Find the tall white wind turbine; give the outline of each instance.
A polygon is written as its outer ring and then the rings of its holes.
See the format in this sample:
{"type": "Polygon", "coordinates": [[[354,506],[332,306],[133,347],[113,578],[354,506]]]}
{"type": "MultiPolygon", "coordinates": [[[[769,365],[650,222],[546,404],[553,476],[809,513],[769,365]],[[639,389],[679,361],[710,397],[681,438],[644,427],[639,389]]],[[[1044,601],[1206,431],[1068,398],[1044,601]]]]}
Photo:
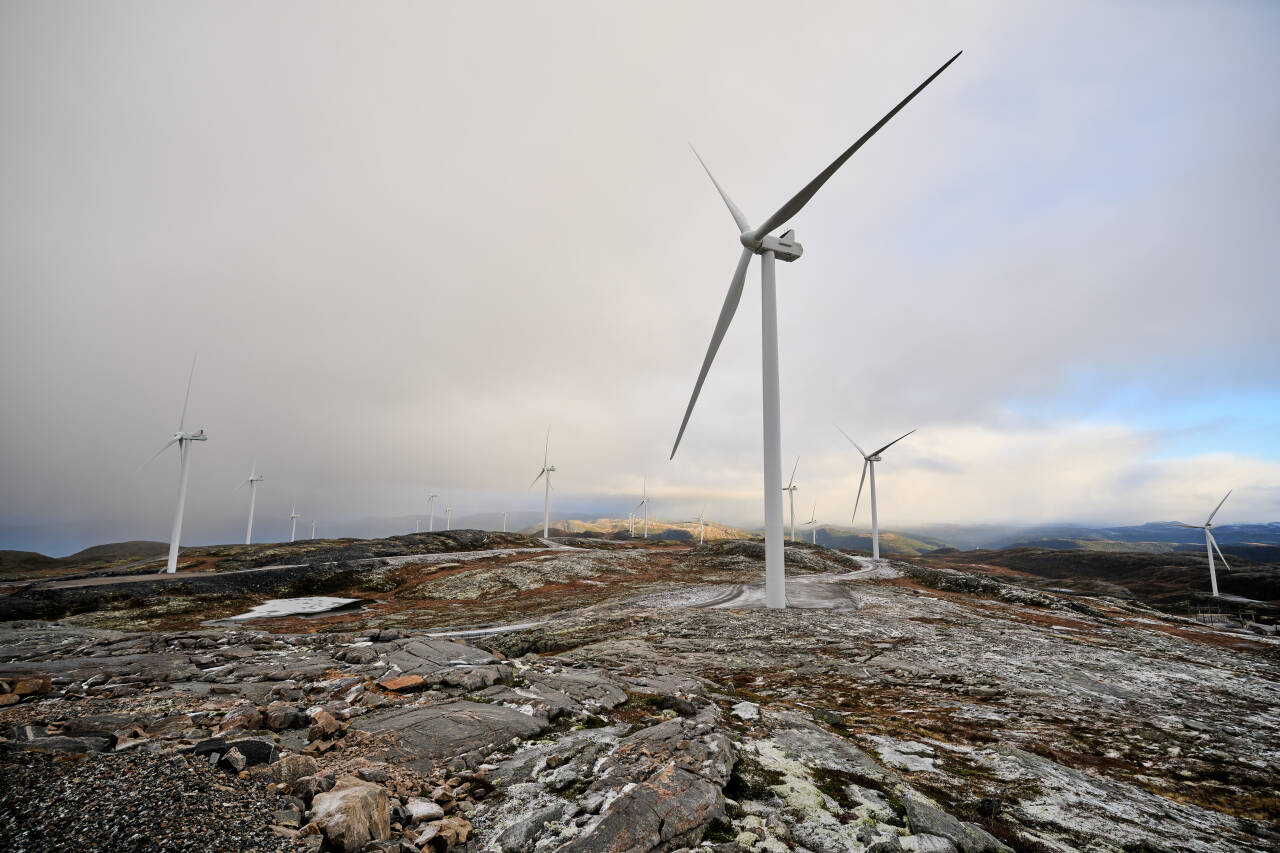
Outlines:
{"type": "Polygon", "coordinates": [[[179,449],[180,472],[178,496],[171,533],[166,572],[175,574],[180,546],[181,531],[189,476],[191,441],[207,441],[207,435],[203,429],[191,434],[185,431],[185,417],[187,412],[196,359],[193,357],[178,430],[171,438],[151,459],[156,458],[172,445],[177,444],[179,449]]]}
{"type": "Polygon", "coordinates": [[[300,516],[296,512],[296,504],[291,510],[290,520],[291,518],[291,534],[290,541],[292,544],[296,539],[296,526],[297,520],[300,516]]]}
{"type": "Polygon", "coordinates": [[[1211,583],[1211,590],[1214,597],[1219,597],[1214,556],[1215,548],[1224,566],[1230,569],[1212,533],[1213,519],[1233,490],[1229,490],[1222,500],[1213,511],[1203,525],[1192,525],[1179,522],[1169,522],[1170,525],[1193,529],[1204,529],[1205,539],[1211,583]]]}
{"type": "Polygon", "coordinates": [[[881,454],[890,447],[916,431],[914,429],[869,454],[864,451],[850,436],[837,426],[840,431],[865,459],[857,497],[851,520],[851,525],[856,519],[856,514],[863,486],[870,471],[870,496],[872,519],[872,555],[874,559],[879,559],[878,516],[875,480],[875,464],[882,461],[881,454]]]}
{"type": "Polygon", "coordinates": [[[811,527],[812,535],[811,544],[816,545],[816,531],[819,523],[816,518],[816,503],[815,503],[811,512],[811,519],[804,524],[811,527]]]}
{"type": "Polygon", "coordinates": [[[795,476],[798,465],[799,456],[797,458],[789,483],[783,490],[789,494],[790,512],[791,540],[794,544],[797,540],[794,501],[795,493],[798,487],[795,483],[795,476]]]}
{"type": "Polygon", "coordinates": [[[311,526],[311,536],[310,538],[314,540],[316,537],[316,520],[313,519],[311,526]]]}
{"type": "Polygon", "coordinates": [[[551,487],[551,473],[557,470],[555,466],[548,464],[549,452],[549,429],[548,427],[546,442],[544,449],[544,463],[539,473],[532,482],[529,488],[536,484],[538,480],[545,477],[544,490],[544,531],[543,538],[549,538],[549,494],[551,487]]]}
{"type": "Polygon", "coordinates": [[[752,229],[746,218],[707,169],[703,166],[729,210],[740,232],[739,240],[743,248],[707,352],[672,450],[671,459],[675,455],[710,367],[739,304],[751,256],[758,253],[762,260],[762,331],[763,451],[766,552],[766,604],[772,608],[786,607],[781,495],[780,383],[779,379],[775,259],[791,262],[801,257],[802,249],[792,229],[775,238],[771,233],[791,220],[843,164],[908,103],[959,57],[958,52],[866,132],[816,177],[759,226],[752,229]]]}
{"type": "Polygon", "coordinates": [[[429,503],[429,532],[433,532],[434,522],[434,504],[439,495],[437,494],[431,494],[428,499],[429,503]]]}
{"type": "Polygon", "coordinates": [[[250,501],[245,543],[246,545],[251,544],[253,521],[256,498],[256,487],[258,483],[264,480],[264,476],[256,472],[256,461],[251,468],[251,473],[248,479],[241,484],[249,486],[250,501]]]}
{"type": "Polygon", "coordinates": [[[503,525],[502,532],[508,532],[508,512],[503,512],[503,525]]]}
{"type": "Polygon", "coordinates": [[[451,521],[452,507],[447,505],[445,509],[446,513],[446,531],[451,530],[451,521]]]}
{"type": "Polygon", "coordinates": [[[705,541],[705,510],[700,510],[700,512],[696,519],[695,519],[699,526],[699,544],[702,545],[705,541]]]}
{"type": "Polygon", "coordinates": [[[642,494],[642,500],[633,512],[633,515],[641,509],[644,509],[643,531],[642,538],[647,539],[648,535],[649,519],[649,500],[647,496],[647,478],[643,479],[642,494]]]}

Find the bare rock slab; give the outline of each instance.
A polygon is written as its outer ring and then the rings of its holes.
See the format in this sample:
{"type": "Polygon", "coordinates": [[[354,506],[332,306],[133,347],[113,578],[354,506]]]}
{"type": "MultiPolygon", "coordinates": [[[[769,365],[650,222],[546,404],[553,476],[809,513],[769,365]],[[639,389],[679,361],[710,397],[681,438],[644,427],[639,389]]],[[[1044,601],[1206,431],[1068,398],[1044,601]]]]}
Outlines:
{"type": "Polygon", "coordinates": [[[416,770],[427,772],[438,762],[473,750],[484,749],[502,744],[516,737],[527,738],[535,736],[548,729],[549,723],[545,717],[528,715],[512,708],[464,701],[456,701],[433,706],[404,708],[368,716],[355,724],[356,728],[374,734],[390,734],[397,745],[389,759],[403,761],[416,770]]]}

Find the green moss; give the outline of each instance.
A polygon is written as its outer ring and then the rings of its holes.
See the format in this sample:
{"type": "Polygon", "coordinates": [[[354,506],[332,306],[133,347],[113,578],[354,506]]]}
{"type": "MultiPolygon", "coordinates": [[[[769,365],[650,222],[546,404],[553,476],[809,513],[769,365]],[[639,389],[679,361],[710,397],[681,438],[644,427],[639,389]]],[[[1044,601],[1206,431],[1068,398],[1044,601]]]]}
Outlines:
{"type": "Polygon", "coordinates": [[[749,755],[741,755],[736,762],[729,781],[724,788],[724,795],[735,800],[761,800],[770,799],[775,796],[771,786],[782,784],[785,778],[783,774],[765,767],[756,759],[749,755]]]}

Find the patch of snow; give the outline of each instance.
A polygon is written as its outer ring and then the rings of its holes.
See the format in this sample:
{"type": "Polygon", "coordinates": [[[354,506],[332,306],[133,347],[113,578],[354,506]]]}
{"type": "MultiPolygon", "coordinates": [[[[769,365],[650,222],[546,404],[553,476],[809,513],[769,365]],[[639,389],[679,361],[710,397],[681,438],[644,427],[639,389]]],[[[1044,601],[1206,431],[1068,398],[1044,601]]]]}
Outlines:
{"type": "Polygon", "coordinates": [[[312,615],[332,612],[338,610],[350,608],[368,600],[323,596],[270,600],[253,608],[248,612],[230,617],[227,621],[242,621],[254,619],[312,615]]]}

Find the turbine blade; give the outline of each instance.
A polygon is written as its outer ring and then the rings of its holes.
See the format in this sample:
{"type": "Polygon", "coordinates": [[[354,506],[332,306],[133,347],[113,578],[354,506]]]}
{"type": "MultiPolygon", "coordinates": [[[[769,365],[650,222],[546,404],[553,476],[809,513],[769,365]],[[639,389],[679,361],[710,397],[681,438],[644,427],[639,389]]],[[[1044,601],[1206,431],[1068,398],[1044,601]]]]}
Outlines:
{"type": "Polygon", "coordinates": [[[690,147],[727,206],[741,234],[750,230],[750,225],[743,214],[729,197],[726,192],[716,179],[691,143],[690,147]]]}
{"type": "Polygon", "coordinates": [[[1230,568],[1215,538],[1209,532],[1209,539],[1217,553],[1225,568],[1229,569],[1230,568]]]}
{"type": "Polygon", "coordinates": [[[550,427],[548,427],[546,438],[546,442],[544,448],[544,471],[547,466],[549,455],[549,439],[550,427]]]}
{"type": "Polygon", "coordinates": [[[1160,522],[1161,525],[1166,526],[1174,526],[1191,529],[1203,529],[1202,526],[1192,525],[1180,522],[1170,521],[1172,522],[1160,522]]]}
{"type": "Polygon", "coordinates": [[[185,416],[187,412],[191,387],[196,363],[197,355],[193,355],[193,359],[189,374],[188,384],[186,390],[186,394],[184,398],[184,403],[180,420],[180,424],[178,432],[181,433],[185,431],[185,416]]]}
{"type": "Polygon", "coordinates": [[[841,433],[858,451],[865,459],[868,455],[844,430],[837,425],[837,428],[841,433]]]}
{"type": "Polygon", "coordinates": [[[715,356],[739,304],[752,253],[750,249],[744,248],[733,277],[698,378],[669,458],[673,459],[688,423],[704,382],[715,356]]]}
{"type": "Polygon", "coordinates": [[[874,125],[838,157],[822,172],[771,216],[752,233],[752,237],[758,240],[784,224],[803,208],[813,196],[838,169],[864,144],[915,97],[962,54],[958,52],[874,125]]]}
{"type": "Polygon", "coordinates": [[[532,488],[532,486],[536,484],[544,475],[546,471],[545,467],[535,478],[531,483],[528,488],[532,488]]]}
{"type": "Polygon", "coordinates": [[[1211,524],[1213,519],[1233,490],[1229,490],[1222,500],[1217,506],[1206,521],[1206,525],[1211,524]]]}
{"type": "Polygon", "coordinates": [[[861,478],[854,509],[851,518],[851,524],[855,523],[856,519],[856,514],[867,473],[867,469],[870,463],[864,459],[864,465],[861,478]]]}
{"type": "Polygon", "coordinates": [[[166,450],[171,446],[177,443],[180,439],[175,437],[165,444],[154,454],[141,464],[135,470],[136,473],[160,456],[166,450]]]}
{"type": "Polygon", "coordinates": [[[877,456],[890,447],[916,431],[916,429],[914,429],[903,435],[886,445],[873,452],[871,456],[877,456]]]}
{"type": "Polygon", "coordinates": [[[793,485],[796,472],[798,465],[799,458],[798,456],[796,462],[793,467],[793,471],[787,487],[789,490],[793,485]]]}

